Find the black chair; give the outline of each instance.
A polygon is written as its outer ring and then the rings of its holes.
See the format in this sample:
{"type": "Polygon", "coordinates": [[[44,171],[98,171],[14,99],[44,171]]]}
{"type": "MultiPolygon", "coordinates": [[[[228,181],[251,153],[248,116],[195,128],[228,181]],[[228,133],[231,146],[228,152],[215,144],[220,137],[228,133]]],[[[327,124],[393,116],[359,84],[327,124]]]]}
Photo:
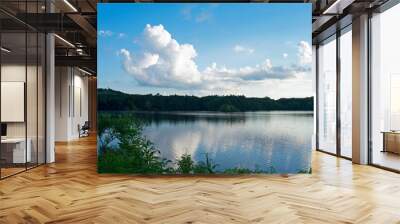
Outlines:
{"type": "Polygon", "coordinates": [[[79,124],[78,126],[79,134],[79,138],[84,137],[90,136],[89,135],[90,125],[89,121],[85,121],[84,125],[81,128],[79,124]]]}

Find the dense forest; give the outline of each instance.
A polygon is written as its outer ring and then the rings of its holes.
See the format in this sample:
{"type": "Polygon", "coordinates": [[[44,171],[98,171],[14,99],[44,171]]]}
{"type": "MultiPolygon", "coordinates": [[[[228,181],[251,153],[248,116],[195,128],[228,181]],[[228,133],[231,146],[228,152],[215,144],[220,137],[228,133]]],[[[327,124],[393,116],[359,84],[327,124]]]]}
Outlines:
{"type": "Polygon", "coordinates": [[[301,98],[283,98],[275,100],[268,97],[260,98],[231,95],[225,96],[220,96],[214,95],[201,97],[184,95],[186,96],[175,95],[165,96],[158,94],[155,95],[151,94],[147,95],[129,94],[109,89],[98,89],[98,110],[103,111],[132,111],[136,110],[141,111],[210,111],[233,112],[256,111],[281,110],[309,111],[313,110],[313,97],[301,98]]]}

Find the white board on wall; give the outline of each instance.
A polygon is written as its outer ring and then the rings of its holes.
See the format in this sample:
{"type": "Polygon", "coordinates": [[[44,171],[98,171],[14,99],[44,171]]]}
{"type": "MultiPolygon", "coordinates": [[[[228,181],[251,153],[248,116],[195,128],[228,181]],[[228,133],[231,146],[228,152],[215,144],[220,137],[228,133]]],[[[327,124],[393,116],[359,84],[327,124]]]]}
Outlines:
{"type": "Polygon", "coordinates": [[[1,122],[24,122],[24,109],[25,93],[25,89],[24,82],[1,82],[1,122]]]}

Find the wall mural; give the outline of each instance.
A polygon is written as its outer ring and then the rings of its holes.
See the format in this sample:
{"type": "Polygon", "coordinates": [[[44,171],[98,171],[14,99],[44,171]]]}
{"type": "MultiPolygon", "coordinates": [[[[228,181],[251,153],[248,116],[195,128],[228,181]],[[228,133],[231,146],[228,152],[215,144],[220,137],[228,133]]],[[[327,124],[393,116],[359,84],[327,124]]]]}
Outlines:
{"type": "Polygon", "coordinates": [[[313,99],[311,65],[312,58],[311,41],[311,4],[155,4],[128,4],[98,4],[98,173],[167,174],[207,174],[310,173],[311,141],[313,130],[313,99]]]}

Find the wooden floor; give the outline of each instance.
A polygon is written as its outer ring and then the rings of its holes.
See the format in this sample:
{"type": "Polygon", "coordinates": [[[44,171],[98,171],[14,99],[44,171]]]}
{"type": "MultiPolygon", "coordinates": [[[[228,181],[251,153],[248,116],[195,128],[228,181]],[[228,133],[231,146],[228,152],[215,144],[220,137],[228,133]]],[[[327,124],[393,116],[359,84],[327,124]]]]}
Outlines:
{"type": "Polygon", "coordinates": [[[317,152],[313,153],[313,175],[277,176],[205,177],[142,177],[123,175],[100,175],[96,173],[96,155],[95,138],[86,138],[85,140],[57,145],[57,163],[40,167],[7,179],[0,181],[0,223],[164,223],[335,223],[400,223],[400,175],[372,167],[353,165],[348,161],[317,152]]]}
{"type": "Polygon", "coordinates": [[[398,154],[393,153],[389,152],[383,152],[376,150],[373,155],[373,160],[374,164],[380,165],[386,167],[397,170],[400,170],[400,155],[398,154]]]}
{"type": "Polygon", "coordinates": [[[8,168],[9,167],[5,168],[1,168],[1,172],[2,178],[4,177],[11,176],[11,175],[25,171],[26,170],[25,166],[24,168],[12,168],[14,167],[8,168]]]}

